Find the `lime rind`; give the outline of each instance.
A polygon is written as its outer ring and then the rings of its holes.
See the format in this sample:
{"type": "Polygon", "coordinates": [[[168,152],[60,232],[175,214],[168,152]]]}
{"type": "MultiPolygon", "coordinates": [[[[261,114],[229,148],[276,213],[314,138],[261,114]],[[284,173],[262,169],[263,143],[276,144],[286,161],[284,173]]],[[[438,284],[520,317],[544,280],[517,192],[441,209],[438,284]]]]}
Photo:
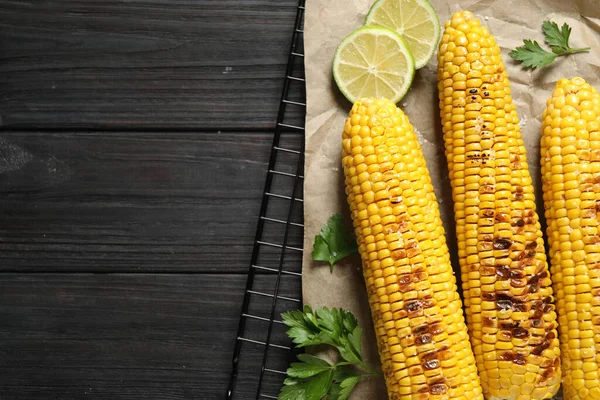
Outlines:
{"type": "MultiPolygon", "coordinates": [[[[415,73],[415,61],[411,52],[404,38],[394,30],[385,27],[377,26],[363,26],[350,34],[342,40],[335,52],[333,64],[333,76],[336,83],[341,92],[349,101],[353,103],[363,97],[383,97],[378,93],[367,93],[353,94],[348,89],[348,83],[341,78],[340,69],[342,63],[340,58],[346,48],[362,35],[385,36],[392,38],[397,44],[399,48],[399,53],[405,56],[406,60],[406,71],[394,71],[394,75],[401,76],[403,80],[401,85],[392,88],[394,92],[392,96],[385,96],[395,103],[397,103],[404,97],[411,87],[415,73]]],[[[367,79],[372,78],[378,75],[391,73],[389,71],[374,73],[368,73],[367,79]]],[[[376,48],[371,50],[376,53],[376,48]]]]}
{"type": "MultiPolygon", "coordinates": [[[[419,69],[427,65],[437,49],[441,36],[441,27],[437,13],[431,4],[426,0],[413,0],[423,8],[426,10],[430,17],[429,19],[434,25],[435,36],[428,53],[417,60],[415,57],[416,69],[419,69]]],[[[373,22],[377,10],[390,1],[402,2],[404,0],[377,0],[371,7],[365,20],[365,26],[382,26],[394,30],[401,35],[405,40],[403,27],[392,26],[392,15],[387,17],[390,24],[382,24],[381,21],[373,22]]],[[[410,53],[415,53],[412,49],[410,53]]]]}

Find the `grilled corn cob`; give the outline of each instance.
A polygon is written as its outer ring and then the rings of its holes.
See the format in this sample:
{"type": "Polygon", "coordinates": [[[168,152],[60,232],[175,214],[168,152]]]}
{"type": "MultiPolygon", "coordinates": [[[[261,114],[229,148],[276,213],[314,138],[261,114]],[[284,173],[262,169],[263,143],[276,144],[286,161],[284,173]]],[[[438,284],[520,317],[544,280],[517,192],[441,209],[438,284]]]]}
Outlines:
{"type": "Polygon", "coordinates": [[[566,400],[583,399],[600,399],[600,225],[599,221],[600,211],[600,93],[580,78],[559,80],[543,114],[541,149],[542,181],[550,247],[551,269],[557,301],[563,374],[563,392],[566,400]]]}
{"type": "Polygon", "coordinates": [[[437,204],[422,152],[412,126],[403,112],[390,101],[383,99],[364,99],[355,103],[346,122],[343,137],[343,164],[346,180],[346,192],[362,260],[363,270],[385,378],[390,399],[482,399],[481,390],[453,273],[437,204]]]}
{"type": "Polygon", "coordinates": [[[557,392],[560,382],[559,349],[551,284],[525,151],[507,77],[502,61],[499,48],[490,32],[468,10],[454,14],[446,24],[438,55],[438,78],[439,100],[450,179],[452,187],[462,284],[469,332],[485,396],[489,399],[547,399],[557,392]]]}

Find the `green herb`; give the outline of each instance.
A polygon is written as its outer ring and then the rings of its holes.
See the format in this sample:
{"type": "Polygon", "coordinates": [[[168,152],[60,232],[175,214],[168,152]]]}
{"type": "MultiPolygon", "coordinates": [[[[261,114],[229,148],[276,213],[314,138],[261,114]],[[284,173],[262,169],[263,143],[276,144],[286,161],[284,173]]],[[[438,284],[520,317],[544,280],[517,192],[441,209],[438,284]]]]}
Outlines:
{"type": "Polygon", "coordinates": [[[522,62],[523,65],[534,69],[538,67],[546,66],[552,63],[558,55],[546,51],[539,45],[537,41],[525,40],[524,42],[524,46],[518,48],[510,52],[508,55],[522,62]]]}
{"type": "Polygon", "coordinates": [[[312,255],[312,259],[318,261],[328,261],[332,272],[334,264],[351,254],[356,253],[358,249],[355,241],[352,235],[345,227],[342,217],[338,212],[330,217],[326,225],[323,226],[319,235],[315,236],[312,255]]]}
{"type": "Polygon", "coordinates": [[[536,41],[528,40],[524,40],[524,46],[516,48],[509,53],[511,57],[522,62],[524,66],[534,69],[538,67],[543,67],[550,64],[559,56],[588,51],[591,48],[571,48],[569,45],[569,40],[571,29],[568,24],[564,23],[560,29],[555,22],[549,21],[544,21],[542,26],[546,44],[551,48],[552,52],[545,51],[536,41]]]}
{"type": "Polygon", "coordinates": [[[327,394],[327,400],[347,400],[355,386],[361,378],[379,374],[368,368],[363,361],[360,343],[362,331],[354,314],[346,310],[335,308],[329,309],[325,307],[313,311],[311,307],[305,305],[303,310],[296,310],[282,314],[284,324],[290,328],[286,333],[299,348],[315,345],[329,345],[337,348],[342,359],[334,364],[308,354],[301,354],[297,356],[299,362],[292,363],[287,372],[287,377],[279,396],[279,400],[320,400],[327,394]]]}

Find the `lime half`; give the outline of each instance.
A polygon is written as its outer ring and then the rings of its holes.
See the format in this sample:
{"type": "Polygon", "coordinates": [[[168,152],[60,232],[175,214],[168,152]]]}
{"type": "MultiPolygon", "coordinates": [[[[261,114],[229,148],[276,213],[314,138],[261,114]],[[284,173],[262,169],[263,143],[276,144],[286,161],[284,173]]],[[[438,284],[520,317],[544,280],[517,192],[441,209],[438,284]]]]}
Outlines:
{"type": "Polygon", "coordinates": [[[365,25],[374,26],[383,26],[394,30],[400,34],[405,39],[412,54],[415,60],[416,68],[418,69],[426,65],[436,50],[440,37],[440,23],[436,12],[427,0],[378,0],[372,6],[366,18],[365,25]]]}
{"type": "Polygon", "coordinates": [[[333,76],[340,90],[349,101],[354,102],[363,97],[386,98],[396,103],[402,99],[411,86],[415,71],[415,63],[406,43],[399,34],[392,30],[378,26],[370,26],[357,29],[343,40],[338,47],[335,54],[333,64],[333,76]]]}

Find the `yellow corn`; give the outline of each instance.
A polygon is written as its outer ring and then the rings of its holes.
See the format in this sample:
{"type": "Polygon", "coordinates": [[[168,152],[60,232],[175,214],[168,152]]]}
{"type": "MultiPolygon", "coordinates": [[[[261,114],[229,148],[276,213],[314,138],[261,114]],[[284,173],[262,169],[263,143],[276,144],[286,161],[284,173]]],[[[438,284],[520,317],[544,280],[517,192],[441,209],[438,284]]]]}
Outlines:
{"type": "Polygon", "coordinates": [[[390,399],[483,399],[455,281],[452,271],[437,203],[422,151],[412,126],[403,112],[390,101],[383,99],[364,99],[355,103],[345,125],[343,136],[343,164],[346,180],[346,191],[362,260],[363,270],[385,378],[390,399]]]}
{"type": "Polygon", "coordinates": [[[490,32],[468,10],[454,14],[446,24],[438,55],[438,79],[439,101],[450,180],[452,186],[462,285],[470,336],[485,397],[489,399],[547,399],[557,392],[560,382],[559,349],[551,284],[525,151],[507,77],[502,61],[499,48],[490,32]]]}
{"type": "Polygon", "coordinates": [[[566,400],[585,399],[600,399],[600,222],[600,93],[580,78],[559,80],[543,114],[541,149],[542,180],[550,249],[551,267],[557,301],[563,372],[563,392],[566,400]]]}

